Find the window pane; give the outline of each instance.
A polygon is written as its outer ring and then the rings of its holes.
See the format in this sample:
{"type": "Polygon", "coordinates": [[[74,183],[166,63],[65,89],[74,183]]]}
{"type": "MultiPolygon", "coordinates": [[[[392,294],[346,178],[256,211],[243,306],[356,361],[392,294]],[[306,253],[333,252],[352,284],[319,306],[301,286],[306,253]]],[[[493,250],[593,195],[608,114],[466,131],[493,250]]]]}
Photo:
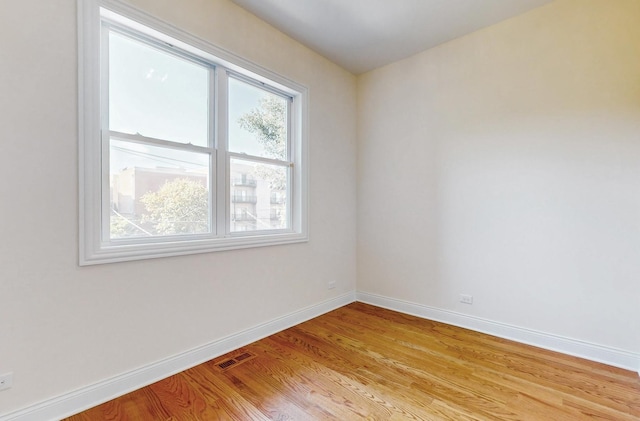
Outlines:
{"type": "Polygon", "coordinates": [[[209,154],[181,151],[111,139],[110,146],[110,239],[190,234],[210,233],[210,211],[208,174],[209,170],[209,154]]]}
{"type": "Polygon", "coordinates": [[[133,134],[138,133],[144,136],[203,146],[208,146],[208,104],[209,72],[207,68],[157,49],[117,33],[109,32],[109,126],[110,130],[133,134]]]}
{"type": "Polygon", "coordinates": [[[229,151],[282,160],[287,160],[287,111],[288,101],[284,98],[233,78],[229,78],[229,151]]]}
{"type": "Polygon", "coordinates": [[[262,164],[238,159],[231,159],[231,198],[230,202],[231,226],[231,232],[261,230],[284,229],[288,228],[287,201],[288,167],[262,164]]]}

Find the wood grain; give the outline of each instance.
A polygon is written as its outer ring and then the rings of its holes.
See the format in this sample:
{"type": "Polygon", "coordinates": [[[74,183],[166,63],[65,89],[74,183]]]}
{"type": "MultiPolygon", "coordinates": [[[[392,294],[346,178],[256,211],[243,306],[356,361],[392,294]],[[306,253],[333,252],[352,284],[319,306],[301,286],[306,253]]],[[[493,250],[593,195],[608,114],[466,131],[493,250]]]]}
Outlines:
{"type": "Polygon", "coordinates": [[[636,373],[451,326],[359,303],[353,303],[151,385],[71,417],[67,421],[110,420],[380,420],[584,420],[640,421],[640,379],[636,373]],[[223,370],[217,364],[248,351],[254,356],[223,370]]]}

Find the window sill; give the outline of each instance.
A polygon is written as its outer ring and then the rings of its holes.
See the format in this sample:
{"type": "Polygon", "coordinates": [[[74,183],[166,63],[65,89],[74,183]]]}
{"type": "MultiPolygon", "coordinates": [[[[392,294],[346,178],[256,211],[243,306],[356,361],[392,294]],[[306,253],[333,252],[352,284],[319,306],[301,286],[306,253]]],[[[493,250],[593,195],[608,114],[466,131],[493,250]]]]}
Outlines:
{"type": "Polygon", "coordinates": [[[79,264],[81,266],[149,259],[222,251],[271,246],[307,242],[309,237],[305,234],[288,232],[283,234],[257,235],[247,235],[226,238],[197,240],[189,239],[151,244],[131,244],[105,245],[95,248],[96,251],[88,250],[81,254],[79,264]]]}

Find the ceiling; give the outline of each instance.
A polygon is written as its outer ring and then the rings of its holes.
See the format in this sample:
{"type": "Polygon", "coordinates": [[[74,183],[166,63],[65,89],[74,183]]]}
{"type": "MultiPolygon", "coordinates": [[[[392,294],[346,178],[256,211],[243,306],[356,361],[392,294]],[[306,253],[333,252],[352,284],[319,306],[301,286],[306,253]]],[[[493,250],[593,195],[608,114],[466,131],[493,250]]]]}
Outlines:
{"type": "Polygon", "coordinates": [[[517,15],[547,3],[553,0],[232,0],[237,4],[312,49],[355,74],[360,74],[517,15]]]}

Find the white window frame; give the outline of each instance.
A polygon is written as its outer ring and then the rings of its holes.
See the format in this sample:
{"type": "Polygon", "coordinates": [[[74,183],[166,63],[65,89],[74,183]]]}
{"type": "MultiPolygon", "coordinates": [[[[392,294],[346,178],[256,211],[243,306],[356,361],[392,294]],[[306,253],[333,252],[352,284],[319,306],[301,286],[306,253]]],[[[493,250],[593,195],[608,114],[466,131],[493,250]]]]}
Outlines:
{"type": "MultiPolygon", "coordinates": [[[[294,243],[308,241],[308,214],[307,128],[308,88],[272,72],[153,17],[119,0],[78,0],[78,36],[79,96],[78,100],[79,132],[79,265],[88,265],[254,247],[294,243]],[[215,66],[215,141],[212,152],[213,172],[209,171],[212,214],[211,234],[153,237],[144,242],[141,237],[134,240],[111,240],[103,224],[105,178],[109,172],[103,161],[103,144],[101,75],[101,19],[106,19],[215,66]],[[289,229],[230,232],[231,205],[230,159],[235,158],[248,159],[244,156],[227,151],[227,107],[218,105],[227,103],[227,79],[229,74],[289,98],[289,179],[287,195],[289,206],[289,229]]],[[[269,159],[251,157],[247,160],[269,163],[269,159]]]]}

